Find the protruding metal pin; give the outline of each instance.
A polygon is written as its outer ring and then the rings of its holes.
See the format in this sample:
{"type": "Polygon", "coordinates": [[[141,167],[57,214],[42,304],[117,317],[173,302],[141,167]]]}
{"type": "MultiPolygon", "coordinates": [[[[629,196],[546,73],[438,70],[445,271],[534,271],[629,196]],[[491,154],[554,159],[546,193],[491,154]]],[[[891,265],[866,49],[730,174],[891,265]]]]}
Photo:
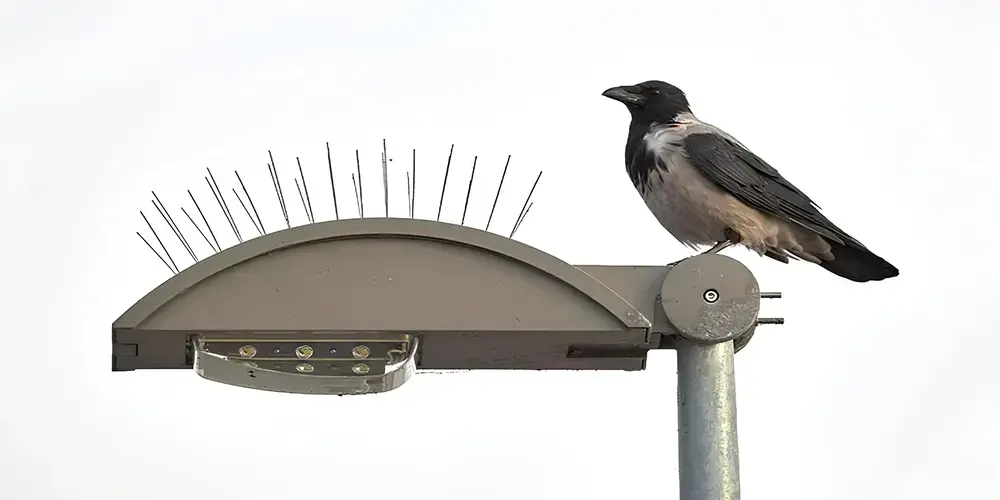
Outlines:
{"type": "Polygon", "coordinates": [[[243,207],[246,214],[251,221],[253,226],[257,231],[259,235],[263,235],[263,232],[257,223],[247,206],[239,195],[235,188],[232,188],[232,192],[239,202],[242,207],[243,207]]]}
{"type": "Polygon", "coordinates": [[[363,185],[360,166],[360,161],[359,152],[356,148],[356,156],[357,178],[356,184],[358,196],[359,212],[360,215],[363,219],[364,215],[363,192],[363,185]]]}
{"type": "Polygon", "coordinates": [[[136,233],[153,253],[161,260],[162,263],[168,267],[172,274],[177,274],[173,267],[172,268],[163,257],[159,254],[142,234],[137,231],[136,233]]]}
{"type": "Polygon", "coordinates": [[[412,190],[411,205],[410,210],[411,218],[415,218],[415,203],[416,181],[416,152],[415,147],[412,151],[412,190]]]}
{"type": "Polygon", "coordinates": [[[335,212],[335,216],[336,220],[339,220],[339,211],[334,179],[332,165],[332,160],[330,151],[329,142],[326,142],[326,147],[328,162],[328,167],[334,206],[335,212]]]}
{"type": "Polygon", "coordinates": [[[190,222],[196,229],[210,247],[214,253],[220,251],[216,249],[206,235],[201,229],[184,207],[181,208],[182,213],[187,217],[190,222]]]}
{"type": "Polygon", "coordinates": [[[450,165],[454,148],[454,144],[452,144],[450,148],[449,154],[446,165],[446,169],[441,192],[439,204],[439,209],[437,215],[437,221],[441,221],[440,220],[443,204],[443,200],[445,195],[446,189],[447,184],[450,171],[450,165]]]}
{"type": "Polygon", "coordinates": [[[766,318],[757,318],[757,325],[784,325],[784,318],[778,318],[768,317],[766,318]]]}
{"type": "Polygon", "coordinates": [[[217,201],[220,208],[230,225],[239,242],[242,243],[243,241],[242,237],[237,227],[230,211],[229,211],[221,192],[217,190],[217,185],[213,185],[213,179],[209,181],[210,177],[204,177],[217,201]]]}
{"type": "Polygon", "coordinates": [[[495,211],[502,188],[509,165],[511,159],[511,155],[508,155],[502,175],[497,189],[494,201],[488,220],[485,231],[488,231],[495,211]]]}
{"type": "Polygon", "coordinates": [[[474,160],[467,190],[467,194],[465,200],[462,216],[461,223],[464,227],[468,205],[470,199],[471,191],[476,171],[476,167],[478,156],[474,156],[474,160]]]}
{"type": "Polygon", "coordinates": [[[165,246],[158,234],[152,226],[145,215],[140,209],[140,214],[144,220],[154,236],[160,245],[173,267],[174,274],[177,274],[179,272],[179,268],[177,267],[176,263],[165,246]]]}
{"type": "Polygon", "coordinates": [[[517,221],[515,226],[512,231],[510,237],[512,238],[513,236],[522,224],[528,214],[533,206],[533,202],[531,202],[527,208],[521,216],[521,218],[517,221]]]}
{"type": "Polygon", "coordinates": [[[356,176],[353,172],[351,176],[356,202],[356,207],[360,215],[362,213],[361,208],[360,200],[358,190],[358,186],[356,176]]]}
{"type": "Polygon", "coordinates": [[[760,298],[763,299],[778,299],[782,298],[782,292],[761,292],[760,294],[760,298]]]}
{"type": "Polygon", "coordinates": [[[273,178],[280,202],[284,217],[286,221],[286,225],[290,228],[290,221],[287,206],[280,181],[280,177],[274,160],[272,152],[268,149],[269,158],[271,162],[270,167],[273,172],[273,178]]]}
{"type": "Polygon", "coordinates": [[[412,198],[411,179],[410,172],[406,172],[407,190],[407,202],[408,214],[410,218],[413,218],[412,209],[412,198]]]}
{"type": "Polygon", "coordinates": [[[308,219],[311,223],[315,223],[315,220],[307,183],[305,178],[301,162],[298,156],[296,160],[302,182],[302,189],[305,194],[305,203],[307,214],[308,219]]]}
{"type": "Polygon", "coordinates": [[[154,199],[152,202],[154,206],[158,211],[164,220],[178,238],[182,245],[196,263],[199,260],[185,237],[162,202],[158,197],[155,192],[152,192],[154,199]]]}
{"type": "Polygon", "coordinates": [[[387,154],[386,139],[383,138],[382,167],[383,182],[384,194],[385,216],[387,219],[389,216],[389,199],[388,180],[387,165],[389,160],[387,154]]]}
{"type": "Polygon", "coordinates": [[[277,172],[272,164],[268,163],[267,165],[274,189],[278,200],[281,213],[286,222],[286,226],[290,229],[290,222],[285,204],[283,193],[278,183],[277,172]]]}
{"type": "Polygon", "coordinates": [[[234,172],[249,203],[252,209],[259,227],[259,229],[262,234],[267,234],[266,230],[263,225],[262,221],[249,193],[238,172],[234,170],[234,172]]]}
{"type": "Polygon", "coordinates": [[[516,220],[509,237],[512,238],[514,233],[518,227],[524,216],[528,207],[529,202],[538,183],[543,172],[540,171],[528,195],[516,220]]]}
{"type": "Polygon", "coordinates": [[[310,223],[312,222],[306,200],[303,196],[303,191],[297,178],[294,181],[294,182],[302,204],[304,212],[305,212],[307,221],[310,223]]]}
{"type": "Polygon", "coordinates": [[[221,247],[215,235],[213,230],[210,225],[200,206],[194,197],[190,190],[186,190],[190,198],[195,206],[207,228],[212,238],[215,243],[215,252],[221,252],[221,247]]]}

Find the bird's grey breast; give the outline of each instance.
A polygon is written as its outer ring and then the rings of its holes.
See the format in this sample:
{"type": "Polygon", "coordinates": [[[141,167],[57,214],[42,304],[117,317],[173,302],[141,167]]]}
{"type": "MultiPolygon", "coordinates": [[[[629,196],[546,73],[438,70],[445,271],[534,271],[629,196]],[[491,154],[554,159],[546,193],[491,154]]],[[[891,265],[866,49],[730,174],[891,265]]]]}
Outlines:
{"type": "Polygon", "coordinates": [[[689,162],[683,146],[683,138],[693,133],[702,133],[711,130],[710,126],[694,120],[666,125],[652,125],[642,138],[642,143],[636,156],[641,154],[647,158],[644,162],[648,172],[641,184],[635,185],[648,208],[664,228],[683,244],[692,247],[713,244],[723,239],[727,224],[719,209],[729,205],[731,197],[703,175],[689,162]]]}

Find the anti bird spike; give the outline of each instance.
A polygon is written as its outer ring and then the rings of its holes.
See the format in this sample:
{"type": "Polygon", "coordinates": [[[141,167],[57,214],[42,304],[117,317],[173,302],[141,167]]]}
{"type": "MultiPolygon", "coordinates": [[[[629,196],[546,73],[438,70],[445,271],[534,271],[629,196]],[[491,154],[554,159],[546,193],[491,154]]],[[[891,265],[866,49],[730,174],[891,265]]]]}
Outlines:
{"type": "MultiPolygon", "coordinates": [[[[235,216],[228,203],[225,194],[210,168],[206,168],[204,179],[217,203],[219,209],[240,245],[257,236],[248,236],[255,231],[259,237],[267,234],[261,213],[269,207],[278,209],[278,217],[284,219],[288,228],[293,227],[279,172],[275,166],[273,153],[268,149],[268,172],[277,203],[265,203],[258,207],[251,196],[247,184],[238,170],[233,171],[240,188],[234,186],[230,190],[242,208],[246,218],[235,216]],[[246,224],[248,218],[254,231],[247,231],[246,224]]],[[[200,235],[213,254],[225,251],[210,220],[191,190],[186,191],[200,218],[200,223],[184,206],[180,207],[184,216],[200,235]]],[[[144,212],[139,212],[160,248],[156,248],[141,232],[136,232],[143,243],[174,275],[182,270],[144,212]]],[[[160,199],[159,195],[153,191],[153,204],[184,250],[196,262],[201,260],[188,239],[160,199]]],[[[301,160],[297,157],[298,176],[293,179],[308,224],[320,222],[314,214],[311,194],[306,183],[301,160]]],[[[411,165],[405,176],[407,217],[414,219],[422,219],[416,208],[416,148],[412,148],[411,165]]],[[[329,142],[326,142],[328,173],[331,185],[329,194],[334,204],[333,222],[341,220],[335,179],[337,175],[329,142]]],[[[363,173],[360,162],[360,151],[355,148],[355,163],[351,178],[355,185],[355,193],[359,216],[364,218],[363,189],[360,179],[363,173]]],[[[473,191],[474,181],[480,168],[477,155],[472,158],[472,169],[460,218],[462,224],[475,213],[469,213],[473,191]]],[[[429,220],[440,220],[455,148],[452,143],[444,168],[438,212],[430,215],[429,220]]],[[[532,196],[538,183],[537,177],[515,219],[514,228],[509,237],[518,230],[533,205],[532,196]]],[[[510,159],[508,155],[488,216],[487,228],[489,228],[498,206],[499,196],[507,177],[510,159]]],[[[403,186],[390,190],[388,171],[387,141],[383,140],[383,167],[387,171],[383,178],[383,189],[388,205],[390,193],[403,193],[403,186]]],[[[495,190],[489,189],[491,195],[495,190]]]]}

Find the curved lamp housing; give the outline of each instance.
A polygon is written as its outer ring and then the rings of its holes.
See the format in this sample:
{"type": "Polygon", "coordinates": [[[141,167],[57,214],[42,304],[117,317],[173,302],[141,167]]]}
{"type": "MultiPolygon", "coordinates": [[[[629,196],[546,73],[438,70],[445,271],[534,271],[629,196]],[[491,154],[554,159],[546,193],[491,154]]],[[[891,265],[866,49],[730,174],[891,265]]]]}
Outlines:
{"type": "Polygon", "coordinates": [[[271,233],[245,242],[203,260],[172,277],[135,303],[113,323],[112,370],[195,368],[203,378],[244,387],[283,392],[341,394],[388,391],[404,383],[415,370],[518,369],[643,370],[649,349],[672,348],[677,335],[720,328],[741,347],[753,332],[761,297],[753,276],[734,259],[717,255],[700,256],[672,268],[660,266],[574,266],[523,243],[473,228],[426,220],[383,218],[320,222],[271,233]],[[716,289],[711,302],[705,300],[706,286],[716,289]]]}

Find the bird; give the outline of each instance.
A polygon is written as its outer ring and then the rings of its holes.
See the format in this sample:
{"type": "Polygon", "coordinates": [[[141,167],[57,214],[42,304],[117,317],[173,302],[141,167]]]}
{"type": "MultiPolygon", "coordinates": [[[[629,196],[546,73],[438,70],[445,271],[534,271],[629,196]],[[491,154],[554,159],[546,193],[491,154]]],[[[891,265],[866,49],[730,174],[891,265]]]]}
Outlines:
{"type": "Polygon", "coordinates": [[[840,277],[859,283],[882,280],[898,276],[897,268],[868,249],[822,214],[817,204],[770,165],[725,131],[699,119],[693,114],[685,92],[676,86],[659,80],[651,80],[636,84],[609,88],[602,95],[626,105],[631,117],[625,148],[625,166],[631,181],[648,208],[662,226],[683,245],[695,251],[710,245],[706,253],[716,253],[733,245],[741,245],[758,254],[786,264],[792,259],[816,264],[840,277]]]}

